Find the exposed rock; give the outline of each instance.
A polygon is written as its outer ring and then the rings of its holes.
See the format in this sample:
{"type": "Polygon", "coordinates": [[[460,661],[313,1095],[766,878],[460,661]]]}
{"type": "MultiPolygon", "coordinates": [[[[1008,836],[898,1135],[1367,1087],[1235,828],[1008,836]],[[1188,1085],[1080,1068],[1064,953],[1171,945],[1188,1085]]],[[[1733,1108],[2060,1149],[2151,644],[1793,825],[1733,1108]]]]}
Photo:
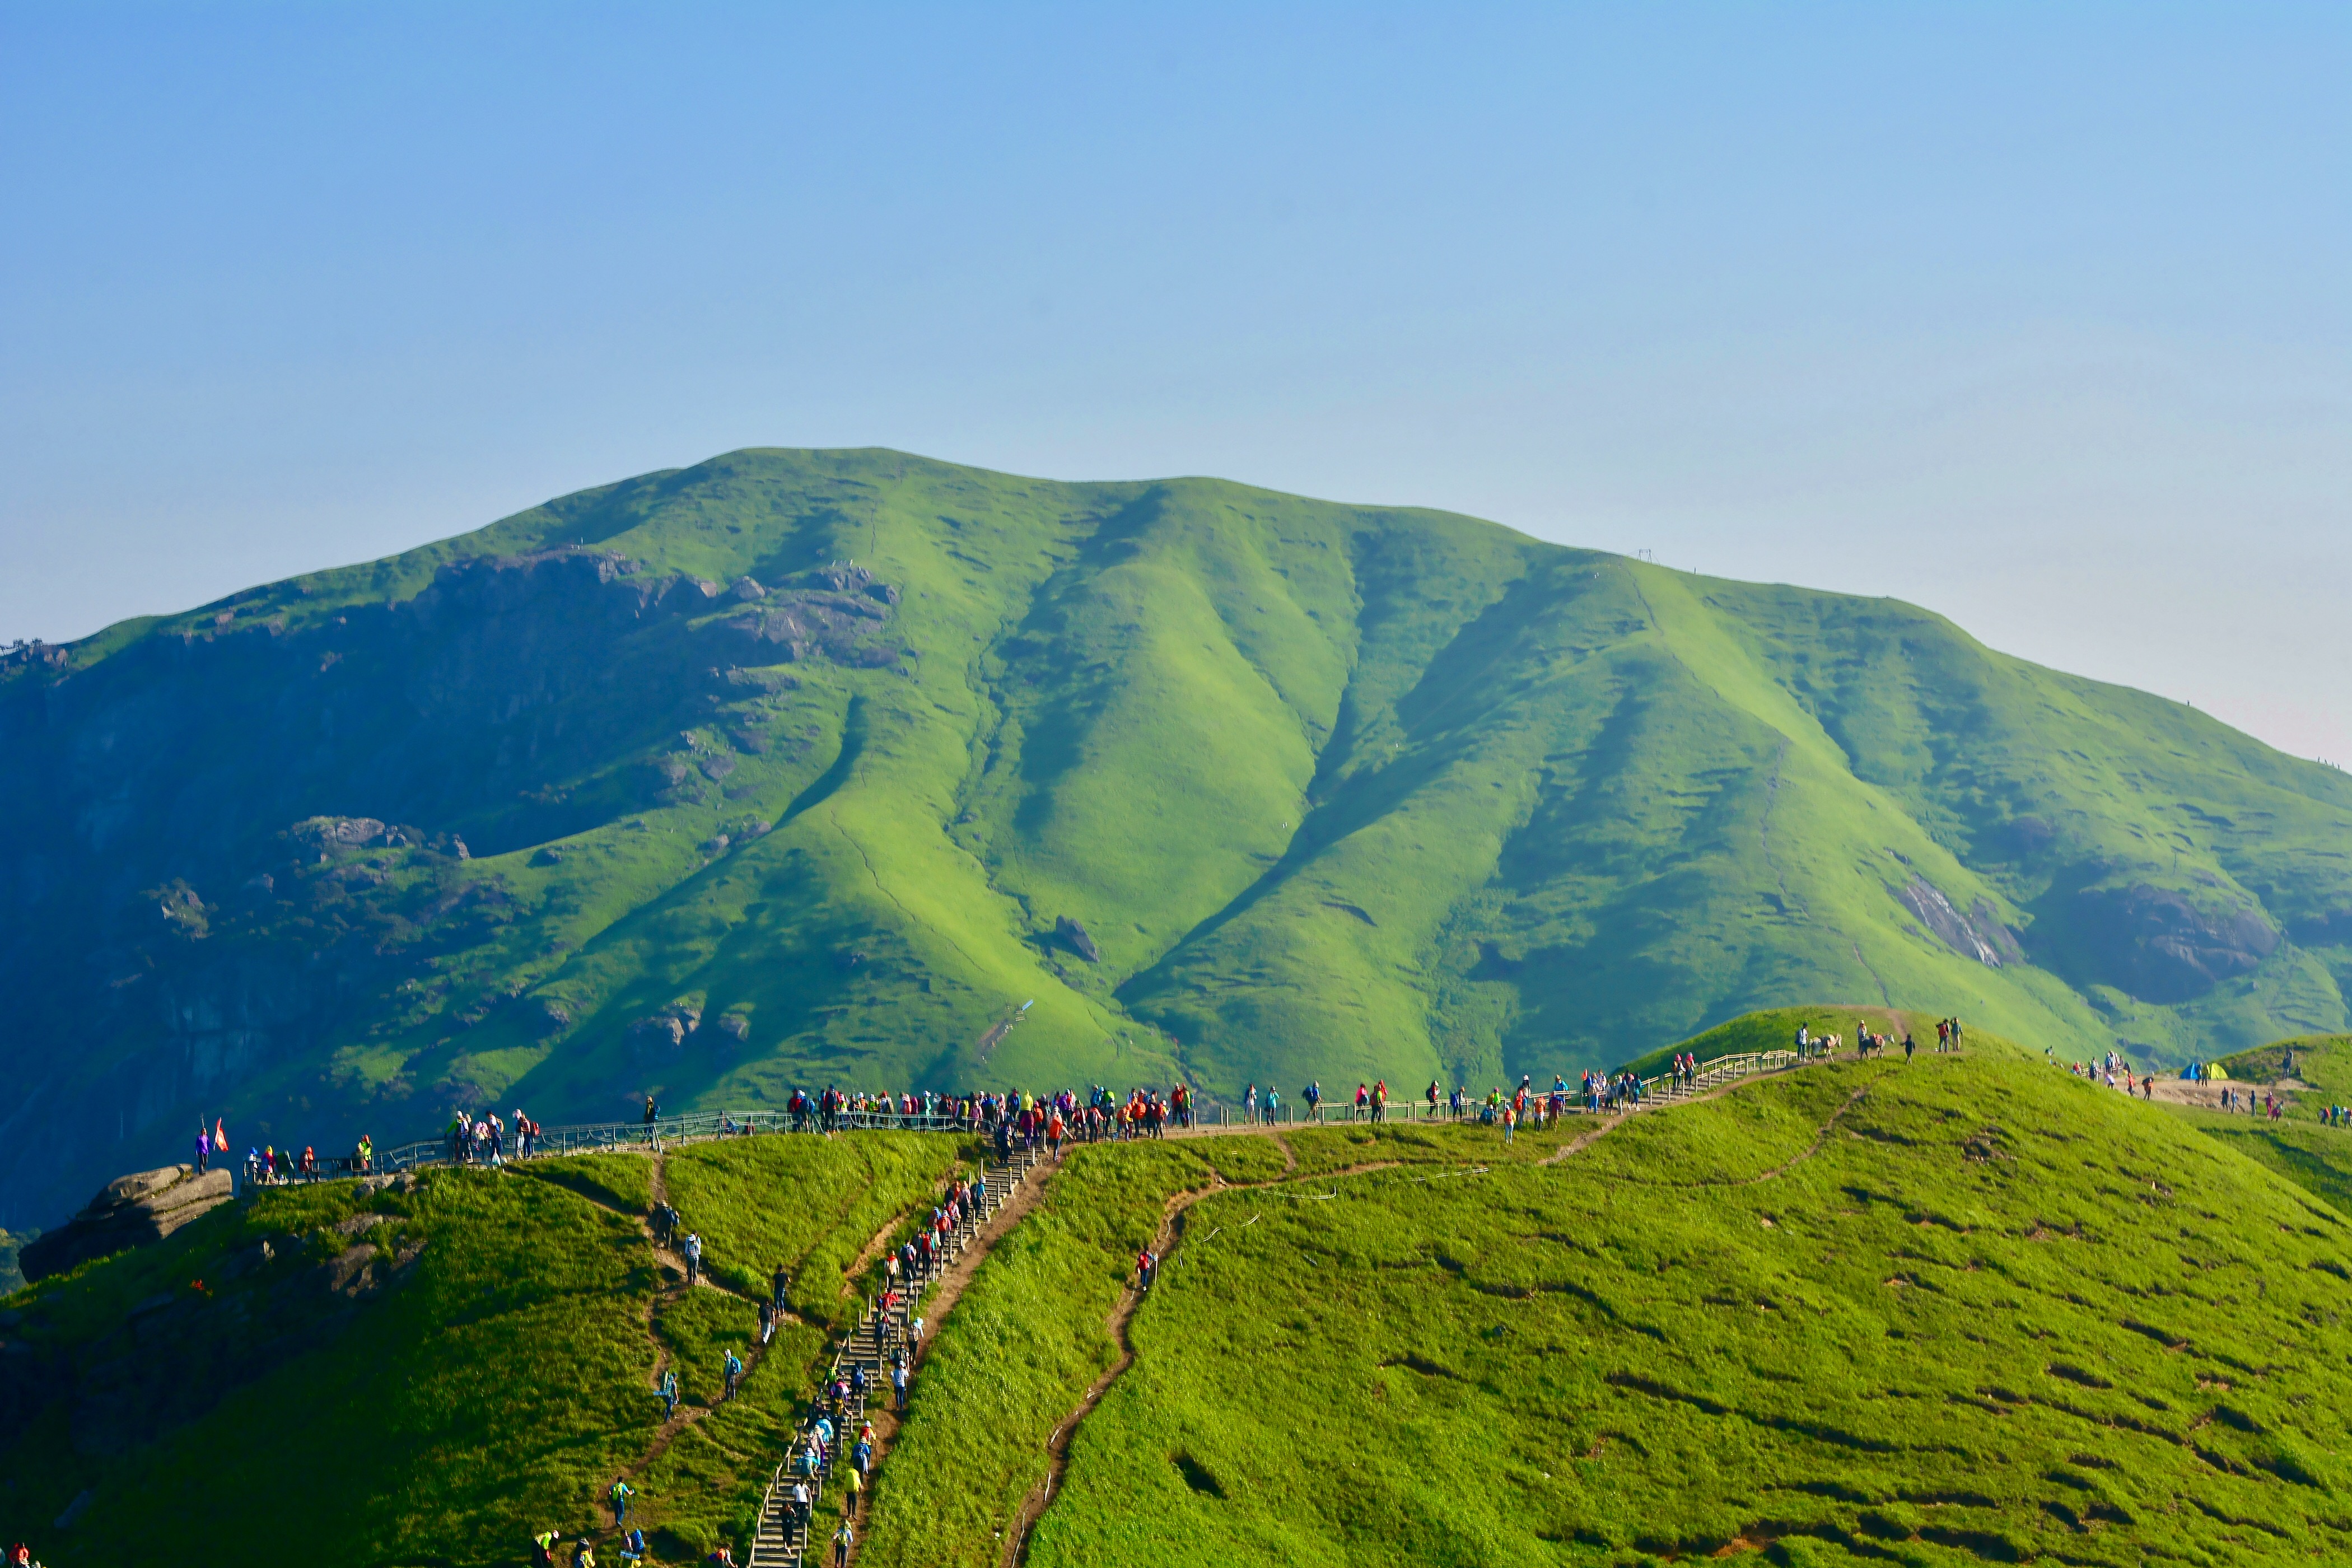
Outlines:
{"type": "Polygon", "coordinates": [[[2261,914],[2247,909],[2209,915],[2179,891],[2140,884],[2126,889],[2085,889],[2074,895],[2071,912],[2080,950],[2089,962],[2092,979],[2115,985],[2143,1001],[2158,1004],[2184,1002],[2207,993],[2221,980],[2252,971],[2278,947],[2279,935],[2261,914]]]}
{"type": "Polygon", "coordinates": [[[855,667],[875,668],[897,662],[899,649],[863,644],[858,640],[875,632],[898,597],[896,590],[875,583],[863,567],[836,568],[812,574],[824,586],[779,591],[766,595],[763,608],[749,609],[725,623],[730,629],[762,642],[782,645],[794,663],[820,656],[855,667]]]}
{"type": "Polygon", "coordinates": [[[750,1031],[750,1019],[740,1014],[729,1014],[718,1020],[718,1028],[731,1037],[739,1044],[747,1042],[750,1031]]]}
{"type": "Polygon", "coordinates": [[[693,584],[694,588],[699,592],[705,599],[713,599],[719,597],[722,591],[719,584],[707,580],[696,580],[693,584]]]}
{"type": "Polygon", "coordinates": [[[359,847],[383,837],[386,832],[386,824],[376,819],[365,817],[316,816],[299,823],[290,830],[290,836],[298,842],[320,848],[359,847]]]}
{"type": "Polygon", "coordinates": [[[1090,963],[1100,963],[1099,948],[1080,921],[1069,916],[1062,916],[1056,921],[1055,936],[1078,955],[1090,963]]]}
{"type": "Polygon", "coordinates": [[[65,1271],[84,1261],[159,1241],[233,1196],[231,1171],[219,1167],[198,1175],[189,1165],[174,1165],[117,1178],[107,1185],[75,1219],[26,1245],[19,1256],[19,1268],[28,1282],[65,1271]]]}
{"type": "Polygon", "coordinates": [[[736,763],[732,756],[721,753],[705,759],[700,765],[704,773],[715,782],[723,779],[736,770],[736,763]]]}
{"type": "Polygon", "coordinates": [[[1970,915],[1963,915],[1939,889],[1915,870],[1902,887],[1889,885],[1888,890],[1920,920],[1925,927],[1952,950],[1993,968],[2016,960],[2021,955],[2012,934],[2000,923],[1989,902],[1980,897],[1975,902],[1970,915]]]}
{"type": "Polygon", "coordinates": [[[750,600],[764,598],[768,591],[748,574],[737,579],[731,589],[732,595],[740,600],[750,600]]]}
{"type": "Polygon", "coordinates": [[[681,1046],[688,1031],[686,1025],[677,1016],[665,1014],[640,1020],[631,1026],[630,1033],[635,1043],[675,1049],[681,1046]]]}
{"type": "Polygon", "coordinates": [[[541,867],[552,866],[562,863],[564,853],[558,847],[550,846],[539,848],[530,858],[530,865],[541,867]]]}
{"type": "Polygon", "coordinates": [[[731,667],[723,673],[723,679],[730,686],[754,688],[771,693],[799,689],[801,683],[798,678],[786,671],[771,668],[745,669],[739,667],[731,667]]]}

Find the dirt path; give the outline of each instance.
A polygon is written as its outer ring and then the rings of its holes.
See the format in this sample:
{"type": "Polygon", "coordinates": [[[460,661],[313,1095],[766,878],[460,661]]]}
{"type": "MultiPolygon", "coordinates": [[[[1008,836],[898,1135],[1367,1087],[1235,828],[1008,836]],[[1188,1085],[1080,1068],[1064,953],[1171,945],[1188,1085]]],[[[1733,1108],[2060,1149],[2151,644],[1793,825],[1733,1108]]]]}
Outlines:
{"type": "MultiPolygon", "coordinates": [[[[1076,1405],[1056,1425],[1047,1440],[1048,1475],[1024,1498],[1003,1556],[1003,1568],[1014,1568],[1025,1562],[1034,1527],[1057,1491],[1067,1468],[1068,1448],[1082,1423],[1118,1379],[1133,1365],[1136,1356],[1129,1331],[1133,1318],[1146,1294],[1135,1286],[1127,1287],[1103,1323],[1118,1347],[1118,1356],[1087,1388],[1076,1405]]],[[[1258,1182],[1230,1183],[1213,1170],[1208,1186],[1174,1194],[1168,1198],[1150,1248],[1165,1267],[1171,1252],[1181,1237],[1191,1207],[1218,1194],[1275,1188],[1296,1180],[1297,1161],[1286,1142],[1286,1169],[1284,1176],[1258,1182]]],[[[1334,1180],[1402,1168],[1402,1161],[1374,1161],[1317,1173],[1306,1180],[1334,1180]]]]}
{"type": "MultiPolygon", "coordinates": [[[[1047,1439],[1048,1474],[1024,1499],[1006,1542],[1001,1568],[1021,1568],[1026,1563],[1035,1525],[1060,1489],[1067,1469],[1069,1449],[1080,1426],[1099,1405],[1099,1401],[1137,1360],[1129,1329],[1145,1294],[1130,1285],[1104,1321],[1118,1348],[1117,1360],[1090,1384],[1076,1405],[1057,1424],[1047,1439]]],[[[1211,1185],[1170,1196],[1151,1247],[1166,1267],[1169,1256],[1182,1237],[1190,1209],[1201,1201],[1218,1194],[1278,1187],[1302,1180],[1335,1180],[1402,1168],[1402,1161],[1375,1161],[1299,1178],[1296,1156],[1286,1142],[1281,1142],[1286,1163],[1284,1176],[1259,1182],[1229,1183],[1213,1171],[1211,1185]]],[[[1840,1120],[1867,1095],[1875,1083],[1861,1086],[1823,1123],[1809,1149],[1749,1182],[1772,1179],[1818,1152],[1840,1120]]],[[[1608,1116],[1532,1165],[1555,1166],[1630,1121],[1636,1112],[1608,1116]]],[[[1767,1074],[1758,1073],[1726,1082],[1704,1092],[1655,1109],[1668,1110],[1709,1100],[1767,1074]]],[[[1227,1131],[1264,1131],[1262,1128],[1198,1129],[1192,1135],[1227,1131]]]]}
{"type": "MultiPolygon", "coordinates": [[[[635,1223],[655,1255],[658,1271],[656,1290],[647,1301],[643,1320],[647,1341],[656,1352],[648,1397],[658,1398],[657,1387],[673,1363],[669,1350],[658,1330],[663,1305],[681,1299],[686,1289],[687,1267],[681,1253],[656,1239],[648,1218],[568,1184],[553,1183],[601,1208],[635,1223]]],[[[646,1450],[620,1472],[622,1479],[632,1481],[660,1458],[681,1434],[713,1412],[717,1406],[690,1405],[682,1397],[676,1412],[662,1421],[646,1450]]],[[[654,1206],[668,1205],[666,1169],[667,1152],[649,1155],[648,1191],[654,1206]]],[[[752,1340],[743,1353],[744,1369],[738,1387],[748,1383],[762,1364],[769,1347],[752,1340]]],[[[752,1300],[714,1280],[705,1269],[694,1288],[713,1289],[747,1300],[752,1300]]],[[[600,1526],[594,1537],[600,1541],[616,1533],[616,1527],[600,1526]]],[[[788,1312],[783,1321],[800,1321],[788,1312]]]]}
{"type": "MultiPolygon", "coordinates": [[[[1043,1163],[1031,1171],[974,1235],[923,1298],[927,1331],[916,1347],[909,1372],[919,1371],[937,1339],[933,1330],[947,1317],[998,1241],[1035,1207],[1056,1166],[1043,1163]]],[[[901,1426],[887,1394],[868,1402],[866,1416],[875,1428],[874,1466],[878,1472],[901,1426]]],[[[874,1493],[869,1489],[861,1495],[850,1559],[854,1563],[864,1543],[874,1493]]]]}
{"type": "MultiPolygon", "coordinates": [[[[2151,1098],[2157,1102],[2221,1111],[2224,1108],[2221,1098],[2224,1089],[2236,1090],[2240,1102],[2233,1114],[2246,1114],[2251,1107],[2250,1121],[2263,1119],[2263,1102],[2265,1093],[2284,1099],[2313,1091],[2310,1085],[2298,1079],[2291,1078],[2267,1082],[2234,1079],[2203,1082],[2160,1077],[2153,1082],[2151,1098]]],[[[2116,1092],[2124,1092],[2119,1081],[2116,1092]]]]}

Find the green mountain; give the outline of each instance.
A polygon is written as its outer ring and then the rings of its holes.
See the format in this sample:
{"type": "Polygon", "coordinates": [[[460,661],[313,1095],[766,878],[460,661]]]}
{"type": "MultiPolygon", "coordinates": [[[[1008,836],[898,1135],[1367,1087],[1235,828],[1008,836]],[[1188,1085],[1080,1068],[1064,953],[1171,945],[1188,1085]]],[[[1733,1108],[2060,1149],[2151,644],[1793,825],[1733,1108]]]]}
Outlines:
{"type": "Polygon", "coordinates": [[[0,1053],[17,1091],[0,1120],[0,1226],[54,1224],[117,1171],[179,1157],[199,1118],[227,1117],[236,1142],[344,1147],[432,1132],[456,1105],[520,1104],[544,1121],[628,1115],[647,1090],[672,1105],[778,1105],[793,1086],[1162,1081],[1181,1071],[1225,1097],[1250,1082],[1488,1080],[1626,1060],[1753,1008],[1827,996],[1960,1016],[2037,1047],[2162,1063],[2352,1025],[2352,779],[2282,755],[2185,707],[2007,658],[1911,605],[1687,575],[1441,513],[1318,502],[1206,479],[1067,486],[878,452],[750,451],[566,497],[454,541],[8,658],[0,683],[0,991],[12,1004],[0,1053]]]}

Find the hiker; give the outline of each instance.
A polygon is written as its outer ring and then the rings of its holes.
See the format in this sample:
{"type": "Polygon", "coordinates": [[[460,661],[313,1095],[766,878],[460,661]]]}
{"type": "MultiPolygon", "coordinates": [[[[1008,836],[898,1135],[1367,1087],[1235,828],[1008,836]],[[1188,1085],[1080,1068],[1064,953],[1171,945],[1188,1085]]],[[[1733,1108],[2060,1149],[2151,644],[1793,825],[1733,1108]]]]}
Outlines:
{"type": "Polygon", "coordinates": [[[1155,1255],[1148,1249],[1139,1250],[1137,1260],[1138,1289],[1147,1292],[1153,1281],[1156,1264],[1155,1255]]]}
{"type": "Polygon", "coordinates": [[[1513,1142],[1518,1113],[1515,1106],[1507,1104],[1504,1108],[1502,1120],[1504,1131],[1504,1142],[1507,1145],[1513,1142]]]}
{"type": "Polygon", "coordinates": [[[595,1568],[595,1560],[592,1542],[588,1537],[581,1536],[573,1548],[572,1568],[595,1568]]]}
{"type": "Polygon", "coordinates": [[[873,1443],[870,1439],[862,1436],[853,1449],[852,1457],[853,1468],[862,1479],[870,1479],[874,1452],[873,1443]]]}
{"type": "Polygon", "coordinates": [[[633,1527],[623,1539],[620,1554],[624,1561],[633,1563],[642,1563],[646,1554],[645,1539],[641,1529],[633,1527]]]}
{"type": "Polygon", "coordinates": [[[1903,1047],[1906,1062],[1912,1059],[1916,1052],[1916,1042],[1910,1030],[1907,1026],[1903,1040],[1903,1047]]]}
{"type": "Polygon", "coordinates": [[[679,1396],[677,1374],[675,1368],[666,1369],[661,1384],[656,1391],[657,1396],[664,1400],[666,1405],[665,1421],[675,1417],[679,1396]]]}
{"type": "Polygon", "coordinates": [[[1354,1114],[1357,1119],[1362,1119],[1367,1113],[1370,1103],[1370,1096],[1368,1087],[1360,1080],[1354,1100],[1354,1114]]]}
{"type": "Polygon", "coordinates": [[[782,1314],[789,1312],[788,1286],[789,1282],[785,1266],[780,1263],[775,1269],[772,1280],[772,1306],[776,1313],[782,1314]]]}
{"type": "MultiPolygon", "coordinates": [[[[554,1529],[548,1529],[532,1537],[533,1548],[532,1561],[533,1568],[553,1568],[555,1562],[553,1544],[559,1534],[554,1529]]],[[[10,1562],[13,1565],[16,1560],[12,1554],[10,1562]]]]}
{"type": "Polygon", "coordinates": [[[687,1282],[689,1288],[698,1283],[703,1249],[703,1244],[698,1234],[688,1233],[683,1242],[683,1253],[687,1267],[687,1282]]]}
{"type": "Polygon", "coordinates": [[[724,1385],[723,1400],[732,1400],[744,1370],[744,1363],[731,1347],[726,1353],[723,1365],[724,1385]]]}
{"type": "Polygon", "coordinates": [[[206,1172],[211,1150],[209,1134],[200,1125],[196,1139],[194,1170],[200,1175],[206,1172]]]}
{"type": "Polygon", "coordinates": [[[646,1098],[643,1121],[649,1148],[658,1149],[657,1130],[658,1109],[655,1097],[649,1092],[646,1098]]]}
{"type": "Polygon", "coordinates": [[[805,1479],[795,1479],[791,1495],[792,1528],[805,1529],[811,1514],[812,1498],[805,1479]]]}
{"type": "Polygon", "coordinates": [[[775,1309],[771,1302],[762,1301],[758,1308],[759,1330],[759,1342],[763,1346],[769,1343],[772,1336],[776,1320],[775,1309]]]}
{"type": "Polygon", "coordinates": [[[624,1479],[617,1476],[608,1489],[607,1497],[614,1514],[614,1528],[618,1529],[625,1521],[629,1499],[634,1495],[634,1489],[628,1486],[624,1479]]]}
{"type": "Polygon", "coordinates": [[[1263,1113],[1265,1125],[1274,1125],[1276,1121],[1276,1115],[1279,1106],[1279,1095],[1270,1087],[1265,1092],[1263,1102],[1263,1113]]]}
{"type": "Polygon", "coordinates": [[[368,1173],[372,1169],[374,1152],[372,1137],[363,1133],[357,1144],[354,1156],[358,1171],[362,1173],[368,1173]]]}
{"type": "Polygon", "coordinates": [[[908,1408],[909,1373],[905,1364],[901,1363],[893,1366],[891,1373],[891,1379],[894,1394],[894,1409],[902,1415],[908,1408]]]}
{"type": "Polygon", "coordinates": [[[1318,1079],[1311,1082],[1302,1090],[1302,1098],[1308,1110],[1309,1118],[1319,1122],[1321,1119],[1319,1107],[1321,1097],[1318,1079]]]}
{"type": "Polygon", "coordinates": [[[844,1479],[845,1488],[844,1512],[845,1523],[856,1516],[864,1489],[864,1478],[860,1470],[853,1464],[845,1472],[844,1479]]]}
{"type": "Polygon", "coordinates": [[[845,1514],[832,1538],[833,1547],[833,1559],[835,1568],[846,1568],[854,1533],[849,1518],[845,1514]]]}

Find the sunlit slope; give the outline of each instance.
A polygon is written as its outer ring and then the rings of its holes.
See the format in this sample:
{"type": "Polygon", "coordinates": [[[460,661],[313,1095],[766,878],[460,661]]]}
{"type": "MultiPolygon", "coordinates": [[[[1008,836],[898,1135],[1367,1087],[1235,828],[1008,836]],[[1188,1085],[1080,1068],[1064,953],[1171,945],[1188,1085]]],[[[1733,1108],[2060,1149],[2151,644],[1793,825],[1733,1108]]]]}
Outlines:
{"type": "Polygon", "coordinates": [[[1643,1116],[1554,1167],[1481,1161],[1433,1179],[1426,1164],[1206,1196],[1191,1208],[1157,1287],[1127,1331],[1137,1358],[1085,1418],[1027,1561],[1110,1565],[1163,1560],[1173,1538],[1190,1561],[1351,1564],[1629,1563],[1719,1557],[1786,1563],[2298,1562],[2329,1554],[2347,1526],[2347,1220],[2168,1115],[2033,1062],[1924,1056],[1914,1061],[1807,1069],[1704,1105],[1643,1116]]]}
{"type": "Polygon", "coordinates": [[[341,1144],[436,1129],[453,1106],[516,1101],[544,1120],[629,1114],[649,1090],[671,1105],[779,1103],[794,1085],[1163,1080],[1181,1069],[1224,1096],[1251,1080],[1494,1079],[1623,1061],[1754,1007],[1822,997],[1967,1019],[2032,1047],[2173,1060],[2347,1023],[2338,979],[2352,969],[2352,785],[2176,706],[2021,664],[1908,605],[1686,576],[1443,513],[1335,505],[1207,479],[1065,486],[877,452],[751,451],[571,496],[425,551],[271,586],[0,671],[0,984],[17,1010],[0,1048],[24,1091],[0,1130],[0,1224],[53,1222],[117,1168],[176,1156],[197,1115],[228,1114],[246,1140],[341,1144]]]}

